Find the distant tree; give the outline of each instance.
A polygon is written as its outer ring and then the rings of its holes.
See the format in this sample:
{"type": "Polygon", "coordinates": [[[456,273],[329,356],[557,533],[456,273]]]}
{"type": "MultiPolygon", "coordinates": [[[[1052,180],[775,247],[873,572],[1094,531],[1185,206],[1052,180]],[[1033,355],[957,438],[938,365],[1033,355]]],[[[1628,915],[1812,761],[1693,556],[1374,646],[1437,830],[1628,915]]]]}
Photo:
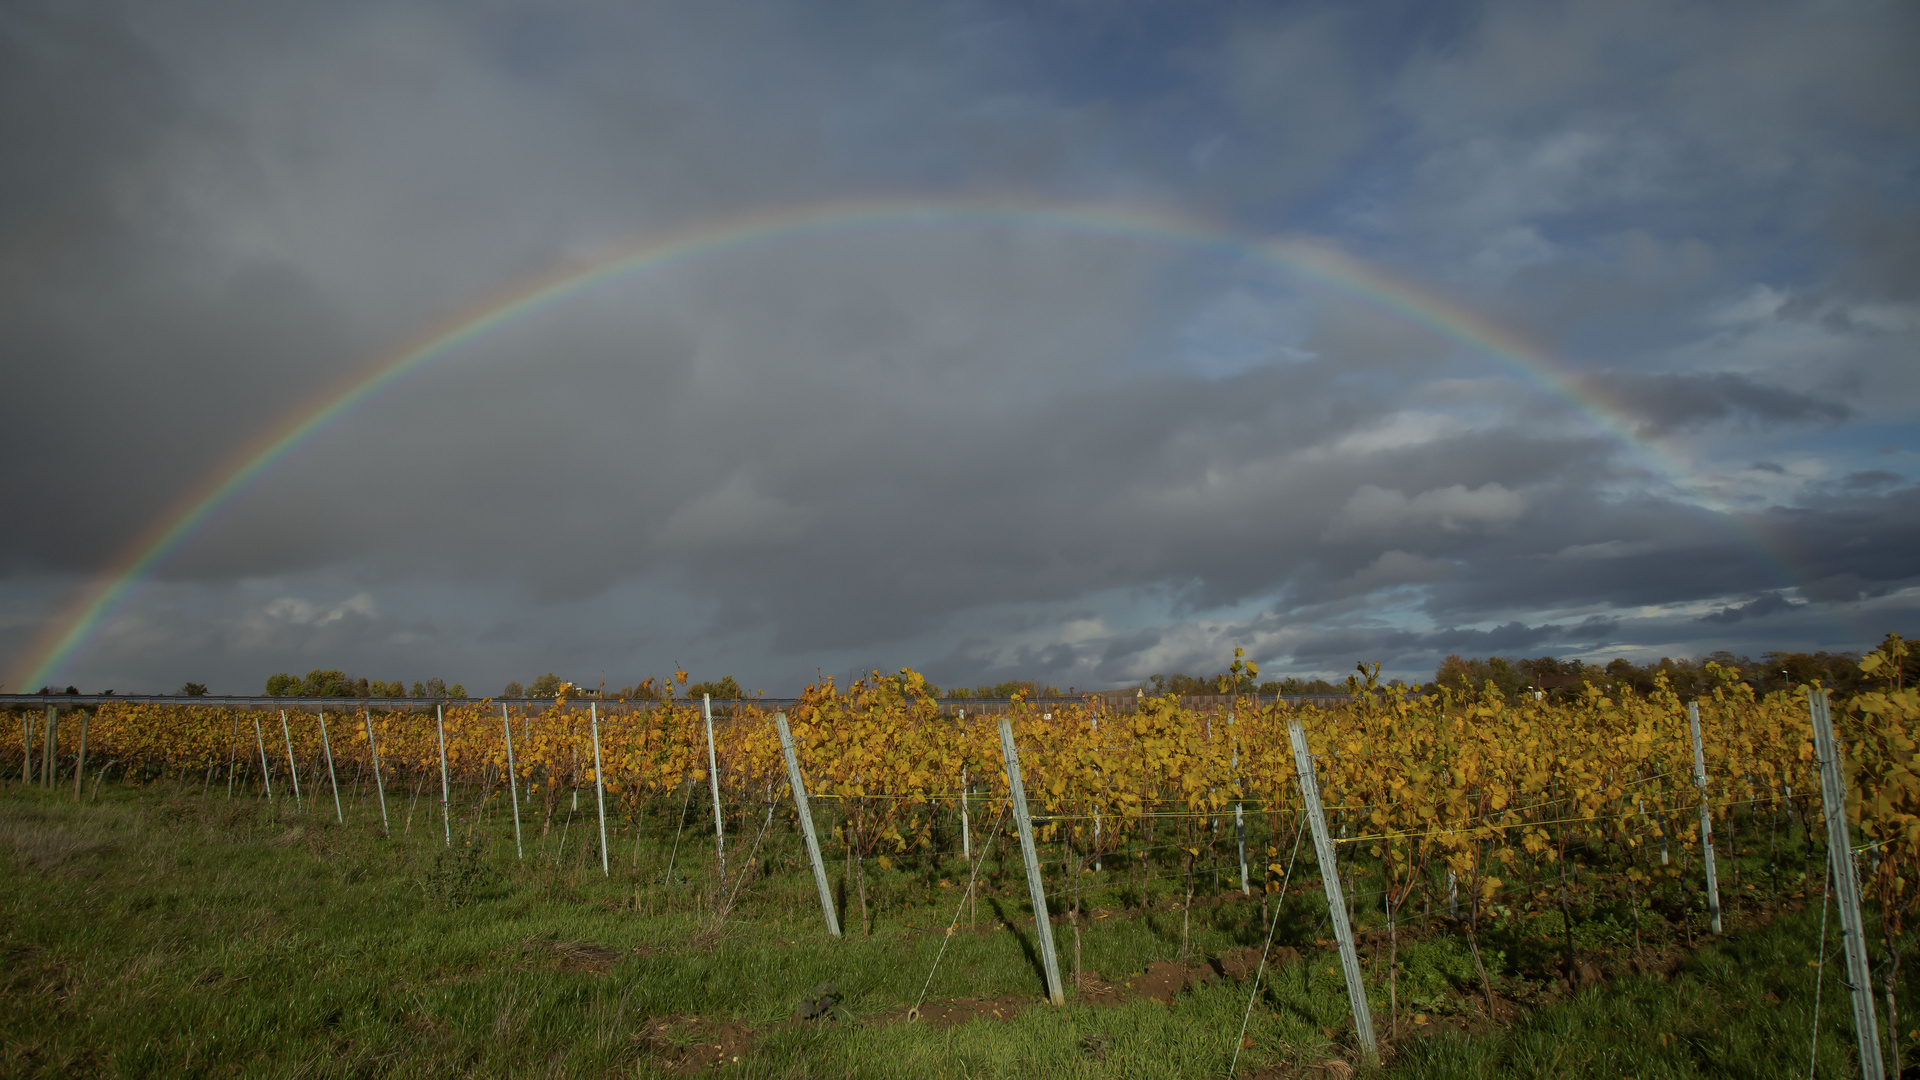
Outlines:
{"type": "Polygon", "coordinates": [[[266,680],[264,692],[266,696],[275,697],[300,696],[303,681],[292,674],[283,672],[272,675],[266,680]]]}
{"type": "Polygon", "coordinates": [[[558,696],[563,685],[563,681],[555,673],[549,672],[535,679],[528,689],[527,696],[538,698],[552,698],[558,696]]]}
{"type": "Polygon", "coordinates": [[[1177,673],[1169,675],[1156,674],[1149,677],[1147,690],[1158,697],[1170,694],[1183,696],[1198,695],[1209,695],[1221,692],[1212,680],[1177,673]]]}
{"type": "Polygon", "coordinates": [[[451,698],[459,699],[463,699],[467,697],[467,692],[463,684],[457,682],[446,688],[446,695],[451,698]]]}
{"type": "Polygon", "coordinates": [[[1322,679],[1303,680],[1296,676],[1290,676],[1284,679],[1259,683],[1258,692],[1262,694],[1285,695],[1328,694],[1344,692],[1342,688],[1322,679]]]}
{"type": "Polygon", "coordinates": [[[352,682],[344,672],[338,669],[314,669],[305,676],[297,693],[305,697],[341,697],[352,696],[352,682]]]}
{"type": "Polygon", "coordinates": [[[524,687],[517,681],[511,681],[502,689],[501,696],[504,698],[522,698],[527,696],[524,687]]]}
{"type": "Polygon", "coordinates": [[[354,681],[352,689],[353,696],[363,698],[367,698],[371,696],[371,684],[367,678],[360,678],[354,681]]]}
{"type": "Polygon", "coordinates": [[[704,695],[723,700],[735,699],[742,696],[741,689],[735,678],[729,675],[718,680],[698,683],[688,686],[686,691],[688,698],[699,698],[704,695]]]}
{"type": "Polygon", "coordinates": [[[206,684],[191,682],[186,682],[178,692],[178,696],[197,697],[206,696],[209,692],[206,684]]]}
{"type": "Polygon", "coordinates": [[[429,698],[444,698],[448,696],[448,688],[444,680],[436,676],[426,680],[423,688],[424,692],[423,696],[429,698]]]}
{"type": "Polygon", "coordinates": [[[416,698],[424,698],[428,696],[426,687],[421,681],[416,681],[411,685],[410,696],[416,698]]]}
{"type": "Polygon", "coordinates": [[[1482,659],[1465,659],[1453,653],[1444,659],[1436,672],[1434,681],[1437,686],[1452,689],[1456,694],[1468,691],[1483,691],[1489,683],[1504,697],[1514,697],[1535,682],[1534,678],[1507,658],[1495,656],[1482,659]]]}

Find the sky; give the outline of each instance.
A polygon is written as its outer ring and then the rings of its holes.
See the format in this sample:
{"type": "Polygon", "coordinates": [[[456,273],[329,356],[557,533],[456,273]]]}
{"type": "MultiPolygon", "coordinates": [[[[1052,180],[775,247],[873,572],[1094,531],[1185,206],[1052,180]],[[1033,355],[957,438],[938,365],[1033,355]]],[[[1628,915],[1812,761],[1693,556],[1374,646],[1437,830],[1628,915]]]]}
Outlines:
{"type": "Polygon", "coordinates": [[[1155,673],[1215,674],[1243,647],[1267,676],[1342,676],[1361,661],[1424,680],[1447,653],[1605,659],[1872,648],[1886,631],[1920,632],[1920,13],[1909,3],[610,3],[6,3],[0,16],[0,503],[0,680],[94,691],[257,693],[271,673],[326,668],[409,682],[436,675],[481,694],[546,673],[611,688],[682,669],[781,697],[820,677],[911,666],[947,687],[1029,678],[1082,689],[1130,686],[1155,673]],[[357,398],[214,501],[196,501],[277,437],[429,337],[572,269],[739,222],[808,220],[819,227],[754,230],[524,305],[357,398]],[[1279,244],[1323,252],[1522,347],[1523,360],[1271,254],[1279,244]],[[1118,219],[1184,223],[1155,233],[1090,227],[1118,219]],[[153,541],[191,509],[198,515],[163,551],[153,541]]]}

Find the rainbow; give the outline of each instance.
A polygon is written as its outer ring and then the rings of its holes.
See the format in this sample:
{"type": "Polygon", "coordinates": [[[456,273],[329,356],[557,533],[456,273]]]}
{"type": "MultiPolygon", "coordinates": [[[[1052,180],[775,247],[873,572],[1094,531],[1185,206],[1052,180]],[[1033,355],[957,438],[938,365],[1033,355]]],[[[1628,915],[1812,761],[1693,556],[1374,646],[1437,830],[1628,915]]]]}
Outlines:
{"type": "MultiPolygon", "coordinates": [[[[1018,227],[1128,240],[1270,264],[1327,291],[1352,298],[1490,355],[1575,410],[1690,493],[1700,495],[1686,467],[1640,435],[1627,408],[1561,360],[1490,319],[1370,264],[1325,246],[1299,239],[1250,240],[1175,212],[1135,206],[944,199],[827,203],[752,212],[689,226],[507,288],[431,327],[283,417],[223,461],[209,476],[149,523],[53,623],[17,666],[14,687],[31,688],[45,681],[86,642],[147,575],[194,536],[219,509],[279,463],[364,402],[501,326],[604,282],[783,240],[859,229],[933,227],[1018,227]]],[[[1766,543],[1733,519],[1748,544],[1790,581],[1796,577],[1766,543]]]]}

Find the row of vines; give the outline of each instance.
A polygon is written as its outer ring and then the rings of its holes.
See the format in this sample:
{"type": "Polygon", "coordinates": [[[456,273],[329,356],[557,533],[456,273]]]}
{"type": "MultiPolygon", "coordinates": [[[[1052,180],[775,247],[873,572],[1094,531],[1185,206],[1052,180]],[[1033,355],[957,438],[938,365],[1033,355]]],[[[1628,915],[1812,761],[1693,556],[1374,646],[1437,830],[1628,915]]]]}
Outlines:
{"type": "MultiPolygon", "coordinates": [[[[1609,696],[1593,686],[1566,700],[1505,699],[1496,691],[1419,697],[1366,681],[1338,708],[1246,701],[1235,711],[1197,713],[1168,698],[1145,698],[1124,714],[1098,705],[1010,706],[1032,807],[1043,819],[1042,840],[1064,841],[1088,861],[1117,855],[1163,828],[1196,831],[1238,808],[1260,813],[1276,850],[1299,799],[1286,722],[1303,717],[1330,813],[1381,871],[1389,913],[1437,880],[1439,868],[1484,897],[1514,886],[1542,898],[1564,886],[1562,867],[1572,849],[1634,882],[1654,872],[1645,851],[1683,852],[1699,843],[1686,704],[1663,683],[1648,695],[1609,696]]],[[[995,716],[943,716],[917,673],[865,678],[843,691],[830,682],[809,688],[788,714],[811,796],[839,801],[843,843],[856,858],[926,849],[964,789],[991,815],[1006,795],[995,716]]],[[[444,729],[446,763],[455,784],[504,789],[509,731],[520,788],[551,814],[561,791],[594,783],[593,717],[564,698],[542,712],[463,704],[444,712],[325,713],[329,743],[340,768],[367,769],[371,735],[384,773],[437,774],[444,729]]],[[[1916,691],[1892,687],[1836,703],[1835,715],[1849,775],[1849,816],[1871,856],[1866,891],[1895,933],[1920,894],[1920,792],[1911,727],[1920,712],[1916,691]]],[[[1717,680],[1698,701],[1707,765],[1707,798],[1719,817],[1762,814],[1812,820],[1822,811],[1804,694],[1765,696],[1709,664],[1717,680]]],[[[87,719],[90,760],[136,762],[151,775],[224,774],[257,755],[259,720],[275,759],[285,736],[274,712],[131,703],[102,705],[87,719]]],[[[598,712],[599,753],[609,805],[637,806],[707,776],[706,727],[699,703],[681,700],[598,712]]],[[[716,720],[714,754],[729,802],[780,805],[788,798],[786,773],[772,716],[741,703],[716,720]]],[[[294,758],[317,763],[322,753],[321,713],[289,710],[286,715],[294,758]]],[[[28,712],[14,760],[36,751],[28,712]]]]}

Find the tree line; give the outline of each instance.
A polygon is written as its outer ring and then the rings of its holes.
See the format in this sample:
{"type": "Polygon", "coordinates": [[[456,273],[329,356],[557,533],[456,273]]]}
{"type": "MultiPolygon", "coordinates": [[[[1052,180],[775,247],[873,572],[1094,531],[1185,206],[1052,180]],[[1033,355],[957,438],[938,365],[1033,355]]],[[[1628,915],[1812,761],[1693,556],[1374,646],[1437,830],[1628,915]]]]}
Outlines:
{"type": "MultiPolygon", "coordinates": [[[[1860,655],[1853,652],[1811,652],[1769,651],[1758,660],[1721,650],[1700,658],[1664,658],[1639,665],[1620,657],[1603,664],[1543,656],[1529,659],[1498,657],[1467,659],[1455,654],[1444,658],[1427,690],[1481,689],[1490,683],[1508,698],[1529,690],[1560,695],[1577,693],[1587,683],[1612,691],[1651,692],[1661,676],[1683,697],[1703,692],[1712,681],[1706,669],[1709,664],[1735,672],[1737,678],[1762,693],[1815,683],[1848,696],[1867,688],[1869,680],[1859,667],[1860,655]]],[[[1901,679],[1920,677],[1920,654],[1907,655],[1900,633],[1888,633],[1879,652],[1899,658],[1901,679]]]]}
{"type": "Polygon", "coordinates": [[[466,689],[461,683],[447,684],[440,676],[413,682],[410,687],[402,681],[383,681],[351,676],[339,669],[314,669],[302,677],[283,672],[272,675],[266,680],[264,692],[268,697],[367,698],[466,698],[466,689]]]}

